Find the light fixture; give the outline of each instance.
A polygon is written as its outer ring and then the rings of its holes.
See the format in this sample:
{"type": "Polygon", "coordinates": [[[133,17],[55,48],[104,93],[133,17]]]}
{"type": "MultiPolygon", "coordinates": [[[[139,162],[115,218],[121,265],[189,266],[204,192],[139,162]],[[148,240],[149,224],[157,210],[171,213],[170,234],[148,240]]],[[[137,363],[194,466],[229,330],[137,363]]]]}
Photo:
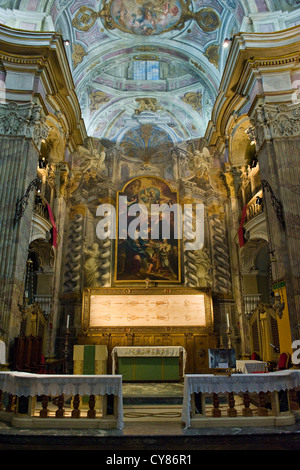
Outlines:
{"type": "Polygon", "coordinates": [[[262,203],[262,198],[258,196],[257,195],[256,201],[256,205],[261,205],[262,203]]]}
{"type": "Polygon", "coordinates": [[[229,47],[231,42],[232,42],[232,38],[229,38],[231,39],[226,38],[223,43],[223,47],[226,48],[228,48],[229,47]]]}
{"type": "Polygon", "coordinates": [[[65,46],[69,46],[70,45],[70,41],[67,39],[68,40],[64,40],[64,42],[65,46]]]}

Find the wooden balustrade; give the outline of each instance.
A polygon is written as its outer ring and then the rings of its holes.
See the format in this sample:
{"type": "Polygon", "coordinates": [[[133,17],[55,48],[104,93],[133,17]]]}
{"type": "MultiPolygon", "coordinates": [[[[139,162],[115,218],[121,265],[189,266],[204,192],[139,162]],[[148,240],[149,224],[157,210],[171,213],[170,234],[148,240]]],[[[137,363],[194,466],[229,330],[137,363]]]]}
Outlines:
{"type": "Polygon", "coordinates": [[[193,427],[209,427],[233,425],[245,426],[269,425],[286,425],[293,424],[300,416],[300,398],[295,389],[288,392],[280,392],[285,393],[288,400],[288,408],[282,406],[278,392],[266,393],[262,392],[249,394],[248,392],[237,394],[231,392],[225,395],[215,393],[209,394],[199,393],[191,395],[190,425],[193,427]],[[236,418],[233,424],[233,420],[229,421],[228,418],[236,418]],[[198,405],[201,400],[201,406],[198,405]]]}
{"type": "MultiPolygon", "coordinates": [[[[27,396],[20,395],[25,388],[23,383],[17,394],[10,394],[7,390],[7,386],[4,393],[0,388],[0,421],[9,422],[12,426],[26,428],[78,428],[110,429],[114,428],[123,429],[122,382],[120,376],[109,376],[110,385],[107,389],[107,393],[102,392],[98,395],[92,394],[81,396],[78,392],[73,395],[61,393],[54,396],[47,392],[39,396],[31,396],[32,394],[28,392],[27,396]],[[112,383],[116,385],[114,395],[112,392],[112,383]]],[[[54,380],[53,375],[49,376],[41,374],[39,377],[32,375],[34,380],[42,382],[50,377],[54,380]]],[[[89,376],[88,381],[100,382],[104,376],[89,376]]],[[[84,380],[75,376],[69,376],[73,386],[76,385],[76,380],[84,380]]],[[[63,377],[64,385],[67,380],[66,376],[56,376],[59,383],[59,377],[63,377]]],[[[94,389],[94,384],[90,387],[94,389]]],[[[32,376],[29,373],[27,377],[32,376]]]]}
{"type": "Polygon", "coordinates": [[[288,370],[283,372],[263,374],[236,374],[230,375],[189,374],[185,376],[182,418],[186,428],[193,427],[203,428],[208,427],[225,427],[236,426],[240,427],[275,426],[293,425],[300,417],[300,370],[288,370]],[[222,393],[217,391],[222,389],[222,393]],[[270,391],[261,391],[265,389],[270,391]]]}
{"type": "MultiPolygon", "coordinates": [[[[0,421],[10,421],[12,425],[28,427],[43,427],[37,422],[43,420],[46,427],[56,428],[73,427],[75,419],[81,422],[74,427],[91,428],[97,427],[105,429],[118,427],[118,397],[114,397],[113,403],[111,412],[111,403],[108,405],[106,396],[97,397],[92,394],[84,402],[78,393],[72,398],[61,395],[57,397],[50,397],[46,395],[39,397],[22,397],[22,403],[27,400],[27,413],[21,412],[20,401],[20,397],[4,394],[0,389],[0,421]],[[70,403],[66,404],[66,398],[68,398],[70,403]]],[[[113,400],[110,395],[110,402],[113,400]]]]}

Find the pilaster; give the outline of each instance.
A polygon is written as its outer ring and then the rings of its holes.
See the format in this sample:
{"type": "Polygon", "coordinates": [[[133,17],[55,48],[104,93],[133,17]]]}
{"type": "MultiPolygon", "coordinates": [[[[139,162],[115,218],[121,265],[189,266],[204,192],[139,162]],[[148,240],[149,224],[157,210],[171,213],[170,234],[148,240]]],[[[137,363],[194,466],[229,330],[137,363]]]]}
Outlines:
{"type": "Polygon", "coordinates": [[[31,182],[37,177],[37,169],[41,140],[47,136],[47,128],[44,123],[40,107],[31,103],[18,104],[13,102],[0,105],[0,211],[1,215],[0,224],[0,253],[1,261],[0,270],[1,274],[0,295],[0,327],[4,332],[8,341],[12,340],[19,332],[20,316],[18,305],[22,300],[24,290],[25,272],[30,235],[33,206],[33,198],[32,191],[28,192],[29,197],[24,206],[24,211],[19,219],[15,219],[17,201],[24,195],[31,182]]]}
{"type": "Polygon", "coordinates": [[[267,104],[262,104],[253,111],[251,122],[256,140],[262,185],[264,193],[266,220],[272,255],[273,281],[286,281],[287,298],[292,334],[292,339],[298,339],[298,333],[300,314],[300,268],[299,262],[300,244],[300,207],[299,203],[300,193],[300,167],[299,163],[300,155],[300,105],[292,103],[279,105],[267,104]]]}

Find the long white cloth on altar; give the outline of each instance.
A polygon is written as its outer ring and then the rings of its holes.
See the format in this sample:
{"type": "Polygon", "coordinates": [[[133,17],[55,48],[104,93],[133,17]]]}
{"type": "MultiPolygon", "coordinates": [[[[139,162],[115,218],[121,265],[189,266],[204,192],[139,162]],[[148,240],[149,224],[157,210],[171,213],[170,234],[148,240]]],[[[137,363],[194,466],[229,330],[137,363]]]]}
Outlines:
{"type": "Polygon", "coordinates": [[[115,374],[116,368],[116,358],[119,357],[179,357],[181,353],[183,356],[183,376],[185,372],[186,352],[184,348],[180,346],[125,346],[113,348],[112,353],[112,373],[115,374]]]}
{"type": "Polygon", "coordinates": [[[193,393],[222,394],[231,392],[236,393],[249,393],[270,392],[284,390],[290,390],[300,386],[300,370],[286,370],[271,373],[253,374],[232,374],[231,376],[202,374],[186,374],[184,380],[184,390],[182,414],[182,421],[185,423],[186,427],[190,427],[191,396],[193,393]]]}
{"type": "Polygon", "coordinates": [[[60,395],[74,395],[79,394],[80,396],[87,395],[114,395],[118,397],[118,428],[123,429],[123,408],[122,385],[122,375],[67,375],[45,374],[35,374],[23,372],[4,371],[0,373],[0,390],[7,393],[17,396],[36,396],[47,395],[51,396],[60,395]]]}

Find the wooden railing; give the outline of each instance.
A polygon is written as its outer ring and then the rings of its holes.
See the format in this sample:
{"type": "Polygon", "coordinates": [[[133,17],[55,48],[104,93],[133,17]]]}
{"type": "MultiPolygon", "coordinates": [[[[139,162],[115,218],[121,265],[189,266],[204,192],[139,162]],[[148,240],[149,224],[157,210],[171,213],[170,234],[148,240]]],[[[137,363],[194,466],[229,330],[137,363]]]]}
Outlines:
{"type": "MultiPolygon", "coordinates": [[[[79,429],[123,429],[122,375],[89,376],[85,375],[53,375],[16,372],[0,372],[0,420],[18,428],[79,429]]],[[[279,372],[255,374],[209,375],[186,375],[184,379],[184,391],[182,413],[182,420],[187,428],[220,427],[285,426],[293,425],[300,416],[298,392],[300,388],[300,370],[288,370],[279,372]]]]}
{"type": "Polygon", "coordinates": [[[12,426],[26,428],[95,428],[100,429],[123,428],[122,376],[118,375],[114,376],[88,376],[33,374],[17,372],[0,372],[0,420],[9,422],[12,426]]]}
{"type": "Polygon", "coordinates": [[[293,425],[300,416],[298,395],[297,390],[300,386],[300,371],[293,370],[279,372],[255,374],[211,375],[186,375],[185,380],[182,419],[185,424],[186,428],[193,427],[232,427],[237,426],[241,427],[256,426],[280,426],[293,425]]]}

